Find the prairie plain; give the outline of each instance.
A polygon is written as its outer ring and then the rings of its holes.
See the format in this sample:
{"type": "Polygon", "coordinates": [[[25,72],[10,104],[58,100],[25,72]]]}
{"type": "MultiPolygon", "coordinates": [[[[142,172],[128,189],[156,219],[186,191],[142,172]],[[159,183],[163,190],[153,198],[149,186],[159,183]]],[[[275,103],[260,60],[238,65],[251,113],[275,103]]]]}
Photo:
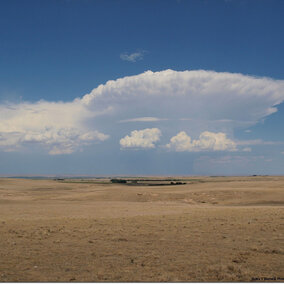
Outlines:
{"type": "Polygon", "coordinates": [[[150,185],[142,179],[129,184],[111,183],[109,179],[84,179],[50,180],[16,179],[0,178],[0,282],[29,281],[43,282],[50,281],[78,282],[127,281],[144,282],[175,281],[284,281],[284,210],[284,177],[276,176],[256,176],[254,177],[192,177],[174,178],[186,184],[170,184],[162,185],[159,181],[164,179],[157,177],[150,185]]]}

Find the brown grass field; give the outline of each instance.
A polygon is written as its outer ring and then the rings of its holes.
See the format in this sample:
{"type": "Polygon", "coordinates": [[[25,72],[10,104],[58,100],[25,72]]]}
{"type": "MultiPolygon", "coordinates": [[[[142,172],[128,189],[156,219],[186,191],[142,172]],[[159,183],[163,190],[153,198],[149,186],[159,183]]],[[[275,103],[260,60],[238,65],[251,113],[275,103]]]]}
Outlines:
{"type": "Polygon", "coordinates": [[[149,281],[153,282],[162,281],[250,281],[257,277],[261,281],[284,281],[284,240],[283,236],[284,216],[284,177],[258,177],[195,177],[182,179],[185,185],[149,186],[143,183],[135,186],[126,184],[110,184],[108,179],[54,181],[56,180],[0,179],[0,282],[13,281],[64,281],[87,282],[116,281],[149,281]]]}

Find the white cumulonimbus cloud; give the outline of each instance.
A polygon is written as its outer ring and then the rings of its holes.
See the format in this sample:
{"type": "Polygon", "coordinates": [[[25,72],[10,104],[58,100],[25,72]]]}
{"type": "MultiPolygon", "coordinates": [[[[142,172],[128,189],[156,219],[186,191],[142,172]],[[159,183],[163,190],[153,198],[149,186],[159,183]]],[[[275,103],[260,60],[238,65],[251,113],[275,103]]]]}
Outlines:
{"type": "Polygon", "coordinates": [[[67,154],[79,150],[86,145],[106,140],[111,132],[115,138],[126,128],[130,131],[143,123],[147,123],[150,128],[158,128],[163,129],[164,137],[172,137],[176,131],[184,131],[195,137],[206,131],[214,133],[222,132],[232,139],[232,135],[234,127],[249,127],[269,115],[277,111],[276,106],[284,101],[284,81],[223,72],[218,72],[201,70],[193,71],[181,71],[166,70],[158,72],[148,71],[138,75],[112,80],[94,89],[88,94],[71,102],[51,102],[41,101],[33,103],[26,102],[15,104],[0,104],[0,150],[5,151],[20,150],[35,144],[42,146],[51,154],[67,154]],[[116,122],[132,122],[130,123],[118,123],[116,122]]]}
{"type": "Polygon", "coordinates": [[[197,71],[185,71],[181,72],[169,70],[158,72],[154,72],[148,71],[139,75],[121,78],[114,81],[108,81],[105,85],[101,85],[96,88],[89,94],[85,95],[82,99],[82,103],[93,109],[105,109],[111,106],[113,107],[113,114],[122,119],[136,118],[138,113],[140,117],[161,117],[169,119],[192,119],[195,123],[199,121],[208,121],[225,122],[233,126],[241,124],[245,126],[256,123],[262,118],[277,111],[275,105],[280,104],[284,99],[284,80],[274,80],[267,78],[259,78],[238,74],[199,70],[197,71]]]}
{"type": "Polygon", "coordinates": [[[161,132],[158,128],[150,128],[152,129],[146,128],[148,129],[139,130],[135,130],[131,132],[130,136],[125,136],[124,138],[120,139],[120,144],[122,148],[155,148],[155,144],[154,143],[160,140],[161,132]]]}
{"type": "Polygon", "coordinates": [[[84,146],[89,145],[97,141],[105,141],[109,136],[98,131],[90,129],[85,125],[86,121],[96,115],[88,111],[79,103],[61,103],[63,102],[53,103],[42,101],[36,103],[25,103],[14,105],[4,105],[0,106],[0,149],[7,151],[19,150],[21,147],[35,144],[42,145],[51,155],[62,154],[70,154],[84,146]]]}
{"type": "Polygon", "coordinates": [[[199,139],[193,140],[185,133],[187,132],[182,131],[175,136],[170,139],[170,143],[165,146],[168,148],[180,152],[188,151],[188,152],[211,151],[235,151],[237,150],[235,142],[227,138],[225,133],[215,133],[206,131],[200,134],[199,139]]]}

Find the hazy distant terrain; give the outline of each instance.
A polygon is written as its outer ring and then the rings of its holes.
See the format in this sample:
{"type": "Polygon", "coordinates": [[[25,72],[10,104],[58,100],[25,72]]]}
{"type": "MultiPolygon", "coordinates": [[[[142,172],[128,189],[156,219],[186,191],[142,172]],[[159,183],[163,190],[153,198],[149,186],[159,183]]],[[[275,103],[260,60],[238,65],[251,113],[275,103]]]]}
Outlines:
{"type": "Polygon", "coordinates": [[[259,277],[273,277],[284,278],[284,226],[284,177],[258,177],[204,177],[163,179],[159,178],[130,179],[125,183],[111,183],[109,179],[76,179],[58,180],[0,179],[0,282],[12,281],[247,281],[259,277]],[[187,184],[169,184],[180,182],[187,184]]]}

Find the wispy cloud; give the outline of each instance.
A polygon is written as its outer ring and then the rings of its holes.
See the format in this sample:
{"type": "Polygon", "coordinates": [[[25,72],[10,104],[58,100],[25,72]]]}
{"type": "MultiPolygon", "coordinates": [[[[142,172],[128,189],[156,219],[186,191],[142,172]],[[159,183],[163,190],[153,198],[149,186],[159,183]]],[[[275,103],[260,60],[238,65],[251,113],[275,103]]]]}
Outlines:
{"type": "Polygon", "coordinates": [[[251,152],[253,150],[249,147],[246,147],[241,150],[244,152],[251,152]]]}
{"type": "Polygon", "coordinates": [[[230,167],[238,166],[243,167],[247,164],[251,162],[256,162],[265,161],[265,157],[260,155],[261,156],[257,156],[237,155],[228,155],[219,157],[202,156],[200,157],[195,160],[196,165],[200,168],[203,168],[212,169],[214,172],[215,166],[222,165],[229,165],[231,166],[227,169],[230,169],[230,167]]]}
{"type": "Polygon", "coordinates": [[[134,122],[154,122],[166,120],[168,119],[164,119],[155,117],[140,117],[138,118],[134,118],[122,120],[119,121],[119,123],[134,122]]]}
{"type": "Polygon", "coordinates": [[[144,51],[135,51],[137,52],[129,53],[124,53],[120,54],[120,58],[125,61],[134,62],[139,61],[137,60],[141,60],[143,59],[144,51]]]}
{"type": "Polygon", "coordinates": [[[284,144],[284,141],[264,141],[261,139],[257,139],[253,140],[248,140],[236,141],[236,144],[239,145],[280,145],[284,144]]]}

